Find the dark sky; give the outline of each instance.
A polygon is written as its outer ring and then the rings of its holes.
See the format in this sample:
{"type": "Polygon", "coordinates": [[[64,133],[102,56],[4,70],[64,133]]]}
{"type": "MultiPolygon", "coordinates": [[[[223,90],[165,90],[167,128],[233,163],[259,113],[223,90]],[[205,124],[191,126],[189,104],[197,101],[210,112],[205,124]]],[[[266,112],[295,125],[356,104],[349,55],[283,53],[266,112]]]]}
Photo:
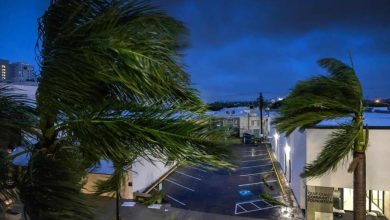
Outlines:
{"type": "MultiPolygon", "coordinates": [[[[253,100],[261,90],[267,98],[286,95],[297,81],[324,72],[315,64],[318,59],[326,57],[334,57],[349,63],[348,52],[352,53],[356,70],[363,84],[366,98],[381,98],[390,97],[390,0],[321,1],[273,0],[157,0],[153,2],[162,7],[167,13],[184,22],[190,30],[190,48],[185,51],[185,61],[194,85],[201,93],[202,98],[206,101],[225,100],[253,100]]],[[[48,1],[0,0],[2,6],[0,10],[0,58],[7,58],[13,61],[19,60],[34,63],[34,46],[36,38],[36,18],[44,12],[48,1]]]]}

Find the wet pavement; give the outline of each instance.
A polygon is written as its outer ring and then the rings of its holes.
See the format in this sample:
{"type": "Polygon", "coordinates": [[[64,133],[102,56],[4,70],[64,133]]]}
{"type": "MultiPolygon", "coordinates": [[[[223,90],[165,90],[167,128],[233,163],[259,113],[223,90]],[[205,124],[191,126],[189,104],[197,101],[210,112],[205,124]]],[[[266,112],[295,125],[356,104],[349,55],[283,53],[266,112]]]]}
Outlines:
{"type": "Polygon", "coordinates": [[[237,169],[234,171],[223,169],[213,170],[206,166],[184,166],[180,167],[163,181],[162,188],[165,193],[168,201],[173,207],[188,210],[246,217],[252,217],[270,219],[280,219],[280,206],[273,206],[260,198],[260,193],[266,192],[277,198],[281,198],[280,188],[275,176],[270,159],[265,146],[258,146],[238,145],[231,147],[232,153],[237,159],[237,169]],[[262,178],[266,178],[267,187],[262,178]]]}

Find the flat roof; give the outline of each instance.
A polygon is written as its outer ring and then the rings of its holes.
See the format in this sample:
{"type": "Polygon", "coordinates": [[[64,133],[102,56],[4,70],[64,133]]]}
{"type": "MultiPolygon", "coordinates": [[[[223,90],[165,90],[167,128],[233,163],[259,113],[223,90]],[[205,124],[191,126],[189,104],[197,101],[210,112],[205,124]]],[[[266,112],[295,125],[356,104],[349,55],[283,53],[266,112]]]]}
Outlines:
{"type": "MultiPolygon", "coordinates": [[[[386,113],[365,112],[363,116],[364,120],[364,123],[365,127],[366,125],[370,128],[386,129],[390,129],[390,112],[386,113]]],[[[348,122],[352,119],[347,117],[345,118],[341,118],[333,120],[329,120],[323,121],[315,126],[317,128],[332,128],[337,127],[342,124],[348,123],[348,122]]]]}

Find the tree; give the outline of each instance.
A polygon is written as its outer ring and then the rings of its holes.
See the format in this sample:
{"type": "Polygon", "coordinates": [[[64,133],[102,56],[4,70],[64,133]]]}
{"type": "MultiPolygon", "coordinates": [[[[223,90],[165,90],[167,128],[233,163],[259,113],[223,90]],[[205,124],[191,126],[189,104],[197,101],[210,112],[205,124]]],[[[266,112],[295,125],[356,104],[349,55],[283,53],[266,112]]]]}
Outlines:
{"type": "Polygon", "coordinates": [[[32,101],[23,95],[17,94],[15,90],[6,84],[0,84],[0,122],[1,126],[0,133],[0,214],[6,207],[9,199],[17,197],[17,192],[15,188],[16,176],[11,163],[13,158],[9,156],[9,150],[12,149],[21,144],[25,144],[23,136],[29,131],[31,127],[36,121],[35,113],[32,105],[32,101]]]}
{"type": "Polygon", "coordinates": [[[324,120],[343,118],[350,118],[349,122],[340,125],[338,129],[334,131],[326,142],[322,150],[316,159],[305,167],[301,177],[317,177],[328,173],[337,169],[338,165],[347,158],[349,153],[353,153],[353,160],[349,167],[348,171],[354,173],[354,220],[365,219],[366,213],[365,204],[366,194],[366,162],[365,151],[367,147],[368,137],[368,130],[364,133],[363,122],[363,96],[361,84],[353,68],[333,58],[319,60],[319,65],[328,71],[330,75],[322,76],[317,76],[305,81],[298,82],[289,95],[284,101],[280,109],[280,116],[275,119],[273,123],[280,132],[284,132],[288,135],[298,128],[302,129],[313,126],[324,120]]]}
{"type": "Polygon", "coordinates": [[[32,148],[29,164],[19,186],[26,213],[32,219],[92,219],[92,212],[86,206],[86,200],[80,192],[82,175],[85,175],[85,169],[101,159],[131,163],[134,157],[156,158],[165,162],[184,161],[191,163],[207,162],[212,165],[231,166],[225,161],[228,156],[224,148],[215,145],[220,133],[210,128],[208,119],[203,116],[206,107],[200,99],[197,92],[190,87],[189,77],[183,70],[180,51],[186,44],[186,30],[182,23],[166,15],[156,8],[141,1],[111,0],[53,0],[48,9],[39,21],[39,41],[41,76],[38,88],[37,103],[39,122],[34,134],[38,142],[32,148]]]}

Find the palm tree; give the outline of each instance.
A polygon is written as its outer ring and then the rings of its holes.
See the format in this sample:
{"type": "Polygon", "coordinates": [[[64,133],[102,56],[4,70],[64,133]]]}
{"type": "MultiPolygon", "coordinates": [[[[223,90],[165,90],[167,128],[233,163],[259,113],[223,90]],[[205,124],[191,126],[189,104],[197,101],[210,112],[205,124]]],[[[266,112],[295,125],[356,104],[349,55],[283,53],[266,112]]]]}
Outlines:
{"type": "Polygon", "coordinates": [[[180,51],[186,44],[185,37],[187,32],[182,23],[166,15],[156,8],[141,1],[113,0],[53,0],[48,9],[39,21],[39,42],[41,75],[37,98],[37,110],[39,114],[39,124],[36,135],[38,143],[34,146],[26,173],[20,184],[21,198],[30,219],[92,219],[92,213],[86,206],[86,200],[80,192],[81,180],[86,168],[102,158],[120,162],[125,161],[131,163],[134,157],[155,158],[169,162],[178,160],[193,163],[207,162],[213,165],[229,166],[224,148],[215,145],[219,133],[208,126],[208,119],[202,116],[206,108],[200,99],[196,91],[190,87],[189,77],[183,70],[180,51]]]}
{"type": "Polygon", "coordinates": [[[337,169],[338,165],[347,158],[349,153],[353,153],[353,160],[349,167],[348,171],[354,173],[354,220],[365,219],[366,213],[366,164],[365,151],[367,147],[368,137],[368,129],[365,133],[363,125],[363,98],[362,87],[353,67],[351,67],[333,58],[319,60],[319,65],[328,71],[330,75],[322,76],[317,76],[305,81],[299,81],[290,94],[285,100],[280,110],[280,116],[273,121],[279,131],[284,132],[288,135],[298,128],[302,129],[313,126],[324,120],[343,118],[350,118],[349,122],[342,125],[330,135],[322,150],[316,159],[305,167],[301,177],[317,177],[328,173],[337,169]]]}
{"type": "Polygon", "coordinates": [[[34,110],[32,106],[32,101],[30,100],[24,95],[17,94],[13,88],[5,84],[0,84],[0,122],[1,126],[0,135],[0,213],[6,208],[6,202],[9,202],[9,199],[18,197],[15,188],[15,179],[16,177],[11,163],[13,158],[9,156],[9,150],[14,148],[24,143],[23,135],[33,126],[35,118],[34,115],[34,110]]]}

